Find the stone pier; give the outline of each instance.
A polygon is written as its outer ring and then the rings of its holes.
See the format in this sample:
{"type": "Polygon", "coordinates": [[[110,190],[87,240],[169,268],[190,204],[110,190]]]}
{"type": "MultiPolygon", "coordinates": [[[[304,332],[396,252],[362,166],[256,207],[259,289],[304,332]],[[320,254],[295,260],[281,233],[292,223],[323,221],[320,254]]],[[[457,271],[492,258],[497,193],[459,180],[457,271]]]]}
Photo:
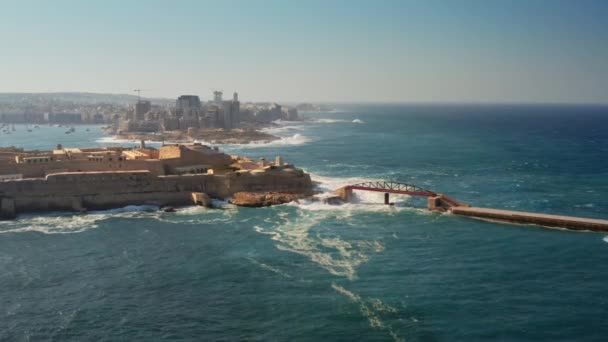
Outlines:
{"type": "Polygon", "coordinates": [[[446,195],[442,194],[437,194],[437,196],[432,197],[428,197],[427,206],[428,210],[433,211],[437,211],[444,212],[449,210],[454,207],[470,207],[469,205],[458,201],[446,195]]]}
{"type": "Polygon", "coordinates": [[[604,232],[608,230],[608,220],[593,219],[576,217],[525,212],[485,208],[469,207],[454,207],[449,210],[453,214],[478,218],[501,221],[520,224],[532,224],[550,227],[563,228],[573,230],[600,231],[604,232]]]}

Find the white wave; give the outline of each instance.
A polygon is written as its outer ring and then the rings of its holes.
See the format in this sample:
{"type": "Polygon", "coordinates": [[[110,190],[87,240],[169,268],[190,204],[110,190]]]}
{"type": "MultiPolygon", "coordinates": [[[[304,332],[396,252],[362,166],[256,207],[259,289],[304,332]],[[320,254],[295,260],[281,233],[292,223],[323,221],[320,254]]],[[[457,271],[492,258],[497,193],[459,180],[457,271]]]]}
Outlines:
{"type": "Polygon", "coordinates": [[[279,140],[267,141],[256,141],[248,143],[240,144],[241,143],[236,144],[232,143],[228,144],[214,143],[202,140],[195,140],[195,142],[204,144],[229,148],[229,147],[248,148],[272,147],[279,146],[299,145],[307,143],[311,141],[311,139],[301,134],[297,133],[290,136],[279,137],[279,140]]]}
{"type": "Polygon", "coordinates": [[[353,123],[357,123],[361,124],[365,123],[365,122],[359,119],[355,119],[351,122],[353,123]]]}
{"type": "Polygon", "coordinates": [[[358,212],[368,211],[379,212],[390,215],[396,214],[403,211],[411,211],[420,214],[433,214],[424,209],[410,206],[411,196],[396,194],[391,194],[390,199],[394,206],[388,206],[384,204],[384,194],[379,192],[357,191],[353,191],[353,198],[351,202],[339,205],[325,204],[324,199],[334,195],[334,191],[344,186],[379,180],[373,179],[357,177],[340,178],[334,177],[329,177],[311,174],[312,181],[317,183],[316,190],[322,192],[310,199],[304,199],[286,204],[289,206],[295,206],[301,209],[309,211],[322,211],[341,212],[345,217],[349,217],[358,212]]]}
{"type": "MultiPolygon", "coordinates": [[[[96,142],[102,144],[116,145],[121,144],[119,145],[130,144],[140,144],[140,140],[128,139],[122,139],[115,136],[108,136],[97,139],[96,142]]],[[[159,141],[146,140],[145,142],[148,146],[149,144],[156,145],[160,145],[163,143],[159,141]]]]}
{"type": "Polygon", "coordinates": [[[280,135],[287,134],[293,131],[300,131],[304,128],[301,126],[294,126],[284,125],[286,126],[271,127],[267,127],[260,130],[261,131],[265,133],[276,135],[280,135]]]}
{"type": "Polygon", "coordinates": [[[36,232],[46,234],[57,234],[76,233],[91,229],[98,228],[97,221],[105,219],[104,217],[82,215],[80,216],[45,216],[26,218],[19,217],[15,220],[5,223],[0,231],[0,234],[9,233],[13,233],[36,232]]]}
{"type": "Polygon", "coordinates": [[[190,206],[177,208],[176,212],[169,213],[157,212],[159,213],[152,218],[162,222],[164,222],[175,224],[197,225],[206,224],[217,224],[233,222],[236,211],[236,207],[230,204],[224,204],[228,201],[220,201],[212,200],[213,206],[215,208],[222,208],[220,209],[211,209],[200,206],[190,206]]]}
{"type": "Polygon", "coordinates": [[[333,289],[342,294],[350,299],[355,302],[359,302],[361,301],[361,297],[358,295],[346,289],[345,288],[334,283],[331,284],[333,285],[331,285],[333,289]]]}
{"type": "Polygon", "coordinates": [[[98,228],[98,223],[112,217],[134,217],[141,214],[145,215],[151,212],[155,214],[159,211],[157,206],[129,206],[121,208],[99,211],[93,211],[82,214],[76,214],[68,212],[55,212],[43,214],[27,214],[19,215],[15,220],[7,221],[3,226],[0,233],[40,232],[44,234],[54,234],[77,233],[91,229],[98,228]]]}
{"type": "Polygon", "coordinates": [[[0,233],[37,232],[47,234],[79,233],[91,229],[98,228],[100,222],[112,218],[146,218],[168,223],[191,224],[195,225],[225,223],[233,220],[235,210],[212,210],[199,206],[178,207],[175,213],[167,213],[160,211],[158,206],[148,205],[132,205],[120,208],[98,211],[91,211],[81,214],[77,214],[69,212],[55,212],[43,214],[21,214],[14,220],[6,221],[0,229],[0,233]]]}
{"type": "Polygon", "coordinates": [[[265,147],[285,146],[294,145],[300,145],[305,144],[311,141],[311,139],[301,134],[297,133],[293,135],[285,137],[279,137],[281,139],[268,142],[262,142],[258,143],[254,142],[253,143],[240,145],[240,147],[250,148],[265,147]]]}
{"type": "Polygon", "coordinates": [[[252,258],[248,258],[251,262],[260,267],[264,269],[272,272],[282,276],[286,278],[292,278],[292,276],[274,267],[258,261],[252,258]]]}
{"type": "Polygon", "coordinates": [[[312,121],[318,123],[341,123],[348,122],[347,120],[341,119],[320,118],[319,118],[317,118],[312,120],[312,121]]]}
{"type": "Polygon", "coordinates": [[[603,239],[604,242],[608,243],[608,236],[605,236],[603,239]]]}
{"type": "Polygon", "coordinates": [[[312,261],[332,274],[350,279],[355,279],[358,266],[368,261],[370,253],[376,253],[384,249],[380,242],[370,242],[358,240],[347,241],[337,237],[330,237],[324,238],[315,233],[314,229],[323,221],[341,214],[332,211],[312,212],[299,210],[294,218],[277,216],[274,221],[269,221],[263,226],[254,226],[255,232],[270,235],[272,240],[277,242],[276,248],[308,257],[312,261]]]}
{"type": "Polygon", "coordinates": [[[362,315],[367,319],[371,328],[385,330],[396,341],[404,341],[404,339],[397,334],[390,325],[387,325],[382,319],[384,315],[394,314],[397,313],[397,309],[387,304],[383,303],[380,299],[372,298],[368,300],[363,298],[359,295],[339,285],[332,283],[331,287],[337,292],[346,297],[351,301],[359,306],[359,309],[362,315]]]}

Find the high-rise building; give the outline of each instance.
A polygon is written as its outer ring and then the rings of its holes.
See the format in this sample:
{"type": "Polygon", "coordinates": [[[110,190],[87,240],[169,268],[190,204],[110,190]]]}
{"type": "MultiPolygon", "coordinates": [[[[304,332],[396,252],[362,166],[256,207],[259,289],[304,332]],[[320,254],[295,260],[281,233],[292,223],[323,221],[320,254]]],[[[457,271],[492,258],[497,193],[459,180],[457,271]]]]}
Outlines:
{"type": "Polygon", "coordinates": [[[229,130],[239,127],[240,123],[240,103],[238,100],[238,93],[234,92],[232,101],[223,101],[223,125],[224,129],[229,130]]]}
{"type": "Polygon", "coordinates": [[[219,105],[220,104],[222,103],[222,97],[223,93],[220,91],[214,91],[214,102],[219,105]]]}
{"type": "Polygon", "coordinates": [[[180,128],[185,129],[191,127],[199,127],[200,125],[199,121],[200,119],[202,109],[201,102],[198,96],[192,95],[182,95],[177,99],[176,104],[176,113],[180,120],[180,128]]]}
{"type": "Polygon", "coordinates": [[[183,95],[178,98],[176,102],[176,106],[178,110],[195,109],[200,109],[201,107],[201,102],[199,97],[195,95],[183,95]]]}
{"type": "Polygon", "coordinates": [[[152,102],[148,101],[139,100],[135,106],[135,111],[134,116],[135,114],[135,120],[142,121],[145,119],[145,114],[149,112],[151,109],[151,103],[152,102]]]}

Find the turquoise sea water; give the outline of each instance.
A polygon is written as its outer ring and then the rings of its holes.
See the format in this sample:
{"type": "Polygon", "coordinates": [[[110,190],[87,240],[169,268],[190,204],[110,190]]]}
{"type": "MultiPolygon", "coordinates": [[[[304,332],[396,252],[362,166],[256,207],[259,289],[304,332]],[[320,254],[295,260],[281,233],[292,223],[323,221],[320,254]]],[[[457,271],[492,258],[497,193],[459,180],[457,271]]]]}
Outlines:
{"type": "MultiPolygon", "coordinates": [[[[182,208],[178,213],[161,213],[150,207],[131,207],[82,215],[55,213],[41,216],[23,215],[17,220],[0,222],[0,341],[151,341],[155,340],[212,341],[320,341],[467,341],[486,340],[517,341],[605,341],[608,337],[608,234],[573,232],[529,226],[509,225],[426,212],[423,199],[393,196],[394,207],[382,206],[382,194],[360,194],[357,203],[335,207],[312,201],[260,209],[238,208],[218,202],[222,209],[182,208]]],[[[284,138],[271,144],[221,147],[231,153],[270,158],[278,154],[311,173],[322,191],[365,180],[382,179],[414,183],[474,205],[608,219],[608,108],[587,106],[480,106],[349,105],[334,113],[307,113],[308,123],[283,123],[269,131],[284,138]]],[[[42,127],[29,133],[19,125],[13,135],[0,134],[0,146],[15,145],[30,148],[114,144],[119,142],[103,136],[99,126],[78,126],[74,134],[64,135],[65,128],[42,127]]]]}

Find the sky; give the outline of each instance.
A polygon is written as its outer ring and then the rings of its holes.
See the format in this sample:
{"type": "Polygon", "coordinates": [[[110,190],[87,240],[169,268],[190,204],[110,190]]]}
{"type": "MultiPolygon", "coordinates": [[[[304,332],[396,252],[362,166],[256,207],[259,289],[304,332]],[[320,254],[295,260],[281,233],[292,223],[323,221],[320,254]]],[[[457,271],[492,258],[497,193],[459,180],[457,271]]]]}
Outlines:
{"type": "Polygon", "coordinates": [[[222,90],[226,95],[238,90],[241,100],[300,102],[517,102],[608,103],[608,1],[602,0],[448,0],[368,0],[246,0],[187,1],[183,0],[72,0],[0,0],[0,92],[51,92],[72,91],[133,94],[133,89],[144,89],[142,96],[174,98],[181,94],[196,94],[206,101],[214,90],[222,90]]]}

